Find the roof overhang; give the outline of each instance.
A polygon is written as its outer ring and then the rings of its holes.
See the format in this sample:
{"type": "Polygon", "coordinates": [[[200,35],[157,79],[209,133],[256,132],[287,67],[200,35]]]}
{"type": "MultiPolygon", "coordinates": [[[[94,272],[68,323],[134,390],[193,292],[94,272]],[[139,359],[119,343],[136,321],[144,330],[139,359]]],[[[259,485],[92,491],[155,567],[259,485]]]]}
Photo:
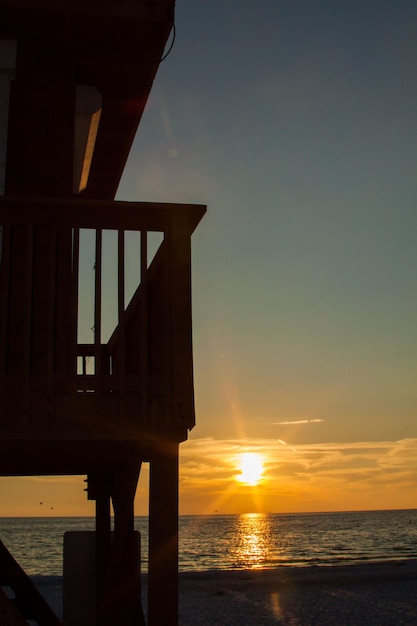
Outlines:
{"type": "Polygon", "coordinates": [[[88,184],[80,196],[87,198],[104,199],[114,199],[122,173],[168,39],[174,23],[174,0],[0,0],[1,23],[0,36],[11,37],[46,38],[50,32],[52,41],[62,34],[56,32],[58,23],[66,40],[71,59],[75,84],[93,87],[102,95],[102,105],[100,119],[95,138],[94,150],[90,156],[88,184]]]}

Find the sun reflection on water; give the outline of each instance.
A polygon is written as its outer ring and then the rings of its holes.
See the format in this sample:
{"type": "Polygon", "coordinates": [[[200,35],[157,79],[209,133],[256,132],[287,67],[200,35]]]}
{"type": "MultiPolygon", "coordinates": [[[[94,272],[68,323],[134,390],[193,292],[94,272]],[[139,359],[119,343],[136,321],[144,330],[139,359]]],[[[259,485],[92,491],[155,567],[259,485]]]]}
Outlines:
{"type": "Polygon", "coordinates": [[[254,569],[263,567],[270,551],[271,541],[271,533],[270,520],[268,515],[260,513],[241,514],[236,520],[236,526],[237,544],[234,550],[234,554],[236,561],[244,565],[244,567],[254,569]]]}

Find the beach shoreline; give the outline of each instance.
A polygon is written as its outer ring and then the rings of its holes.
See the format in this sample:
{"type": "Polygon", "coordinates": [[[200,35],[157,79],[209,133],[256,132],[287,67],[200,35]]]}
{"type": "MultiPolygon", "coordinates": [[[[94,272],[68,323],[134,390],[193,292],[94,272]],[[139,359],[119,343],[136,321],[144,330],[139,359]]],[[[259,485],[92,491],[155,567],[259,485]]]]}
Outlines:
{"type": "MultiPolygon", "coordinates": [[[[343,565],[310,566],[306,567],[282,566],[273,569],[215,570],[179,572],[179,626],[210,626],[214,625],[233,626],[362,626],[415,626],[417,622],[417,560],[405,559],[396,561],[371,562],[343,565]]],[[[54,576],[32,576],[33,580],[57,614],[61,616],[62,577],[54,576]]],[[[146,597],[147,575],[142,574],[144,607],[146,612],[146,597]]]]}

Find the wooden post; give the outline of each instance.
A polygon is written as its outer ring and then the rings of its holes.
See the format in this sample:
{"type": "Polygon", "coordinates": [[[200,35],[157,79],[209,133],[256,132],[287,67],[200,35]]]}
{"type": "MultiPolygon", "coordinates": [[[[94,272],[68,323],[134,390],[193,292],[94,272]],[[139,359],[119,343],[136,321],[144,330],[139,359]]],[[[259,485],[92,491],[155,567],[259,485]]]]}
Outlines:
{"type": "Polygon", "coordinates": [[[96,557],[95,561],[96,597],[96,624],[100,624],[100,616],[101,608],[105,601],[107,589],[107,582],[106,577],[109,565],[111,546],[111,525],[109,488],[108,481],[103,481],[97,490],[96,499],[96,532],[95,551],[96,557]]]}
{"type": "Polygon", "coordinates": [[[148,626],[177,626],[178,622],[178,443],[173,441],[165,441],[153,454],[150,461],[149,528],[148,611],[148,626]]]}
{"type": "Polygon", "coordinates": [[[145,626],[144,618],[141,603],[141,592],[138,535],[134,530],[134,501],[141,463],[119,470],[113,479],[112,490],[112,498],[114,513],[114,533],[110,564],[111,569],[109,573],[110,591],[114,594],[114,598],[108,610],[108,620],[102,623],[111,626],[145,626]]]}

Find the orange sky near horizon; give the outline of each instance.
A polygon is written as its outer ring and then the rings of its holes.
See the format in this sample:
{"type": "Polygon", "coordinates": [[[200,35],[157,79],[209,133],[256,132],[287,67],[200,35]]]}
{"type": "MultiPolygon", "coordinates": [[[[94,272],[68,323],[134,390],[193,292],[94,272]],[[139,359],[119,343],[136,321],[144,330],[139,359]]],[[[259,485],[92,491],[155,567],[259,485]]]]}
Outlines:
{"type": "MultiPolygon", "coordinates": [[[[218,440],[208,438],[190,440],[180,446],[180,514],[276,513],[417,508],[417,438],[393,442],[371,442],[287,445],[283,441],[258,439],[248,440],[218,440]],[[243,453],[255,453],[263,459],[264,472],[258,484],[250,485],[240,482],[239,456],[243,453]]],[[[0,492],[2,499],[2,516],[94,516],[94,502],[87,501],[82,476],[71,477],[16,477],[0,478],[0,492]]],[[[149,468],[144,464],[141,473],[134,512],[138,515],[147,515],[149,468]]]]}

